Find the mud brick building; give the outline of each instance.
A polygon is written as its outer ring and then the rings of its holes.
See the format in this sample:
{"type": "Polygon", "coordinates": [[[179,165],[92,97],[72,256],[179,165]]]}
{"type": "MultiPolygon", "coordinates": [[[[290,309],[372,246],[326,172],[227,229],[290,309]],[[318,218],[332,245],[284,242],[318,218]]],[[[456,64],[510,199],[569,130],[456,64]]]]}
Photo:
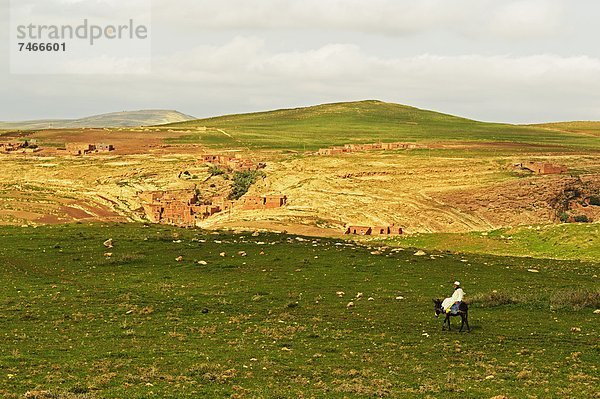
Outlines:
{"type": "Polygon", "coordinates": [[[240,171],[257,170],[266,167],[266,165],[262,163],[256,163],[251,160],[242,158],[238,156],[232,157],[228,156],[207,154],[208,155],[203,155],[202,160],[203,163],[208,163],[217,166],[219,166],[231,171],[240,171]]]}
{"type": "Polygon", "coordinates": [[[114,151],[115,147],[111,144],[107,144],[101,143],[96,145],[96,150],[99,152],[107,152],[114,151]]]}
{"type": "Polygon", "coordinates": [[[348,226],[344,234],[351,235],[386,235],[384,236],[393,235],[399,235],[403,234],[403,229],[394,225],[389,226],[348,226]]]}
{"type": "Polygon", "coordinates": [[[528,161],[530,162],[524,162],[516,166],[522,169],[528,170],[536,174],[560,174],[565,173],[569,170],[565,167],[560,165],[555,165],[550,163],[536,162],[528,161]]]}
{"type": "Polygon", "coordinates": [[[208,204],[203,204],[194,190],[179,190],[175,191],[161,191],[143,192],[138,195],[141,200],[143,208],[149,220],[155,223],[167,224],[182,227],[192,227],[196,226],[197,221],[202,220],[222,211],[221,204],[214,203],[208,204]]]}
{"type": "Polygon", "coordinates": [[[360,226],[349,226],[346,231],[345,234],[354,235],[371,235],[372,231],[372,227],[360,226]]]}
{"type": "Polygon", "coordinates": [[[246,210],[269,209],[274,209],[282,207],[287,205],[287,197],[279,195],[271,195],[267,196],[244,196],[241,198],[242,204],[242,209],[246,210]]]}
{"type": "Polygon", "coordinates": [[[102,144],[76,143],[67,143],[65,147],[68,153],[74,155],[78,156],[101,152],[108,152],[116,150],[112,144],[106,144],[100,143],[102,144]]]}
{"type": "Polygon", "coordinates": [[[35,139],[30,141],[18,142],[0,142],[0,152],[8,154],[16,154],[21,153],[19,154],[32,153],[37,152],[41,150],[37,145],[35,139]]]}
{"type": "Polygon", "coordinates": [[[86,155],[92,153],[96,150],[96,146],[93,144],[68,143],[67,143],[66,145],[66,149],[69,154],[76,155],[86,155]]]}

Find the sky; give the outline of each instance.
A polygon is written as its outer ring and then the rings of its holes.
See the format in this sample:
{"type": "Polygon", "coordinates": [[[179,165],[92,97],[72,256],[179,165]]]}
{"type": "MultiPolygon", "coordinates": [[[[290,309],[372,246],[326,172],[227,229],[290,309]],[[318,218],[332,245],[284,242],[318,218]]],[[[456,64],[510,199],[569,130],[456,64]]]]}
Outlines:
{"type": "MultiPolygon", "coordinates": [[[[0,0],[0,121],[52,118],[72,118],[125,110],[152,109],[172,109],[199,117],[313,105],[331,102],[377,99],[487,121],[526,123],[568,120],[600,120],[600,48],[597,44],[600,31],[600,2],[596,0],[266,0],[137,0],[151,17],[151,68],[138,70],[122,62],[100,57],[88,57],[64,74],[23,74],[11,72],[11,1],[0,0]],[[93,73],[100,67],[113,73],[93,73]]],[[[117,18],[101,6],[104,0],[12,0],[20,4],[31,3],[40,12],[67,20],[83,10],[92,18],[105,11],[103,18],[117,18]]]]}

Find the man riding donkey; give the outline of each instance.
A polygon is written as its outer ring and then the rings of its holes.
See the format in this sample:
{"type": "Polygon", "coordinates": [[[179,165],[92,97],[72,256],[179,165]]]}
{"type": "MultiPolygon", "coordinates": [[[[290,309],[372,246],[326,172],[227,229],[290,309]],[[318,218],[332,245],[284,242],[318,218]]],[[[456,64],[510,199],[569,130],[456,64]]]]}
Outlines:
{"type": "Polygon", "coordinates": [[[459,281],[454,281],[454,291],[451,297],[444,300],[434,299],[436,317],[443,313],[446,316],[442,325],[442,330],[447,323],[448,329],[450,331],[450,316],[460,316],[462,321],[460,330],[461,332],[465,324],[469,332],[470,328],[468,322],[468,306],[466,302],[463,302],[464,292],[459,281]]]}

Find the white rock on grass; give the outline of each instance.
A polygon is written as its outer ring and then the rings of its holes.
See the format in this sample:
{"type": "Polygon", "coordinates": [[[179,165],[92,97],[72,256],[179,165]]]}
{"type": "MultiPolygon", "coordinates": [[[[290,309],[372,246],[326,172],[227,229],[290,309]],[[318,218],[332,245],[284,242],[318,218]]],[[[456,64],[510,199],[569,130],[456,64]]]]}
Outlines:
{"type": "Polygon", "coordinates": [[[351,308],[355,306],[354,302],[350,301],[352,302],[349,302],[346,306],[348,307],[346,308],[351,308]]]}
{"type": "Polygon", "coordinates": [[[528,272],[537,273],[539,273],[539,270],[535,269],[528,269],[528,272]]]}
{"type": "Polygon", "coordinates": [[[596,309],[593,313],[596,314],[600,314],[600,309],[596,309]]]}
{"type": "Polygon", "coordinates": [[[201,261],[203,260],[196,262],[201,265],[205,265],[209,264],[205,261],[201,261]]]}
{"type": "Polygon", "coordinates": [[[425,256],[427,255],[424,251],[420,250],[416,252],[413,254],[416,256],[425,256]]]}

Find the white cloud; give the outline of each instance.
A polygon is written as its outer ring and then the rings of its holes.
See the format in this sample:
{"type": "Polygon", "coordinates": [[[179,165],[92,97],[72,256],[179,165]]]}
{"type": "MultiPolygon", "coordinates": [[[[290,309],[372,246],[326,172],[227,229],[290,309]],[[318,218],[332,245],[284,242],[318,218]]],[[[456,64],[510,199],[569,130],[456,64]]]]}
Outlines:
{"type": "Polygon", "coordinates": [[[561,11],[566,0],[383,0],[307,0],[299,1],[277,0],[258,0],[254,1],[238,0],[179,0],[175,8],[170,0],[155,0],[153,4],[157,22],[171,25],[176,29],[218,29],[225,30],[248,29],[294,29],[303,28],[332,29],[392,35],[402,35],[426,32],[432,30],[444,30],[460,34],[480,35],[494,35],[506,38],[543,36],[555,34],[560,28],[561,11]]]}
{"type": "Polygon", "coordinates": [[[522,0],[500,5],[493,16],[490,25],[492,31],[502,36],[515,38],[528,37],[545,36],[550,35],[560,30],[563,15],[565,11],[562,2],[555,0],[522,0]]]}
{"type": "Polygon", "coordinates": [[[251,98],[253,102],[277,107],[282,98],[324,100],[378,98],[413,104],[484,119],[530,121],[526,115],[559,112],[563,114],[584,103],[600,105],[600,59],[587,56],[565,57],[550,54],[519,57],[507,55],[485,56],[480,55],[442,56],[428,54],[406,57],[378,57],[367,54],[354,44],[330,44],[305,52],[269,52],[262,40],[239,37],[221,47],[200,47],[176,56],[155,59],[154,78],[166,82],[177,82],[201,88],[206,92],[218,91],[222,97],[251,98]]]}

